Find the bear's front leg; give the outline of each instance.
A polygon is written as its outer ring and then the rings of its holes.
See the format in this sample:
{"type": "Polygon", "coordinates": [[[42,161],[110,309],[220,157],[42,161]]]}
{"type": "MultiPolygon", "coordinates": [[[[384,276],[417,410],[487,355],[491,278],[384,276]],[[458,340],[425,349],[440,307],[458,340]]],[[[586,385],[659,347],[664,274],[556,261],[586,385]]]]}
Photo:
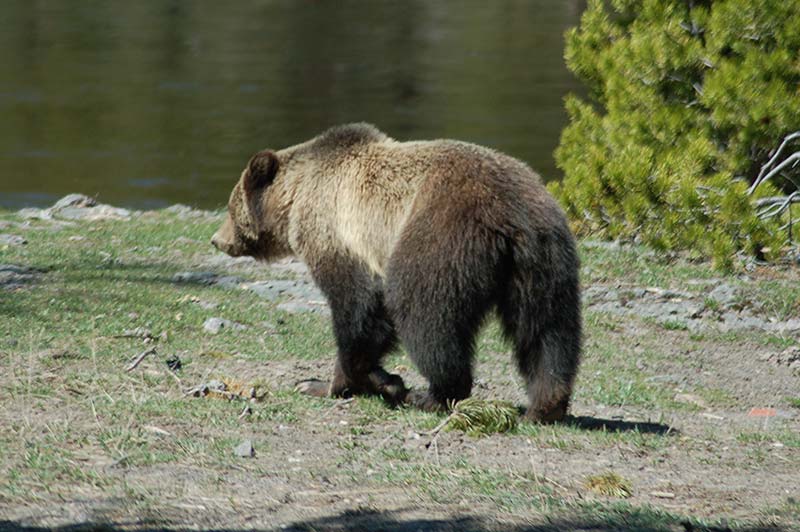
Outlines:
{"type": "Polygon", "coordinates": [[[380,395],[393,406],[404,402],[408,390],[399,376],[388,373],[380,365],[381,359],[396,346],[397,340],[394,325],[385,308],[381,284],[365,267],[350,257],[336,256],[310,268],[315,281],[325,295],[331,307],[334,333],[338,350],[333,379],[330,383],[313,380],[301,382],[297,387],[298,391],[316,396],[348,397],[354,395],[380,395]]]}

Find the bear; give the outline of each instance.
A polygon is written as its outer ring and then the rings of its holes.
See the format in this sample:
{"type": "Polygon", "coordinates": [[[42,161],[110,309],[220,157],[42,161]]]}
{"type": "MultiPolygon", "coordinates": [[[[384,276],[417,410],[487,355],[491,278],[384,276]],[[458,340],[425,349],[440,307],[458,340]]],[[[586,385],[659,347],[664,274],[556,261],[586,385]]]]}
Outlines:
{"type": "Polygon", "coordinates": [[[582,330],[578,253],[565,214],[534,171],[521,161],[489,148],[457,140],[397,141],[368,123],[337,126],[306,142],[275,151],[266,149],[252,156],[231,193],[226,218],[211,243],[224,253],[270,261],[290,255],[301,258],[330,305],[337,353],[332,381],[307,380],[298,384],[298,391],[318,396],[346,397],[355,394],[380,395],[392,405],[408,405],[430,411],[443,411],[471,394],[476,333],[491,313],[498,315],[504,336],[509,340],[530,401],[524,417],[533,422],[554,422],[566,417],[581,354],[582,330]],[[428,383],[428,390],[408,390],[400,376],[388,373],[381,365],[382,358],[400,343],[428,383]]]}

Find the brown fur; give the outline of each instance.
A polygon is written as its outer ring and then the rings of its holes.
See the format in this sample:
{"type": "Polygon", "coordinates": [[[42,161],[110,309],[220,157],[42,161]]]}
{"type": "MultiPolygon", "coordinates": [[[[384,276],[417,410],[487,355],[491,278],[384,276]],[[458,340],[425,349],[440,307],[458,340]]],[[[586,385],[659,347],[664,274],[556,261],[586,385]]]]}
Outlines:
{"type": "MultiPolygon", "coordinates": [[[[436,409],[469,395],[472,382],[472,358],[475,335],[488,311],[496,307],[528,388],[530,419],[548,421],[565,416],[580,355],[581,324],[577,253],[563,214],[537,177],[524,163],[490,149],[452,140],[397,142],[366,123],[336,127],[305,143],[274,152],[263,151],[252,158],[231,195],[227,220],[211,241],[224,252],[270,260],[292,253],[302,258],[331,305],[339,356],[329,394],[376,393],[393,402],[408,400],[424,408],[436,409]],[[398,336],[431,386],[427,394],[407,394],[401,380],[380,368],[380,359],[397,345],[398,336]]],[[[306,384],[304,390],[318,394],[324,388],[319,384],[306,384]]]]}

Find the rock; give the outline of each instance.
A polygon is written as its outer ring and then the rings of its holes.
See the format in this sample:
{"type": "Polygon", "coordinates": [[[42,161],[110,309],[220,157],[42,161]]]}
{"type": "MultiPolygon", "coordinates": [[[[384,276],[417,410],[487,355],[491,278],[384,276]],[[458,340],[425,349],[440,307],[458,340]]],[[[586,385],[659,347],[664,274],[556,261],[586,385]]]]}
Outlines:
{"type": "Polygon", "coordinates": [[[299,277],[309,277],[309,272],[307,266],[301,261],[293,257],[291,258],[287,258],[276,262],[270,263],[269,267],[273,270],[281,272],[288,272],[293,273],[299,277]]]}
{"type": "Polygon", "coordinates": [[[245,325],[218,317],[213,317],[206,320],[203,325],[204,330],[212,334],[217,334],[224,329],[243,330],[247,328],[245,325]]]}
{"type": "Polygon", "coordinates": [[[317,302],[313,301],[291,300],[277,305],[277,309],[292,314],[309,312],[313,313],[330,314],[330,310],[326,303],[322,301],[317,302]]]}
{"type": "Polygon", "coordinates": [[[246,458],[250,458],[255,457],[255,450],[253,444],[251,440],[245,440],[235,447],[234,452],[235,456],[246,458]]]}
{"type": "Polygon", "coordinates": [[[135,327],[137,328],[123,330],[122,336],[135,338],[148,339],[153,339],[154,337],[150,329],[143,327],[135,327]]]}
{"type": "Polygon", "coordinates": [[[616,301],[620,299],[618,291],[612,288],[610,288],[603,286],[597,285],[595,286],[590,286],[584,289],[582,295],[585,302],[590,305],[601,302],[616,301]]]}
{"type": "Polygon", "coordinates": [[[714,301],[722,308],[729,309],[735,306],[739,300],[740,292],[738,288],[728,284],[720,284],[711,291],[707,296],[710,299],[714,301]]]}
{"type": "Polygon", "coordinates": [[[219,380],[214,380],[212,379],[203,385],[203,387],[206,391],[210,391],[223,392],[227,389],[227,385],[223,382],[219,380]]]}
{"type": "Polygon", "coordinates": [[[23,245],[27,243],[27,241],[24,237],[16,235],[10,234],[0,234],[0,245],[13,245],[15,246],[19,245],[23,245]]]}
{"type": "Polygon", "coordinates": [[[273,301],[283,297],[308,300],[320,301],[324,301],[324,297],[317,287],[311,282],[304,280],[272,280],[242,284],[241,288],[251,291],[268,300],[273,301]]]}
{"type": "Polygon", "coordinates": [[[619,241],[603,241],[585,240],[582,242],[582,246],[588,249],[594,249],[617,250],[623,247],[619,241]]]}
{"type": "Polygon", "coordinates": [[[176,204],[162,210],[164,212],[174,214],[181,219],[192,219],[197,218],[217,216],[217,213],[210,211],[199,210],[183,204],[176,204]]]}
{"type": "Polygon", "coordinates": [[[772,325],[762,319],[746,313],[725,312],[719,325],[719,329],[724,332],[743,330],[766,330],[772,325]]]}
{"type": "Polygon", "coordinates": [[[800,331],[800,319],[793,318],[783,322],[778,322],[770,325],[770,330],[774,332],[781,333],[795,333],[800,331]]]}
{"type": "Polygon", "coordinates": [[[221,252],[219,252],[210,256],[204,261],[206,265],[221,268],[229,268],[244,265],[253,266],[257,261],[252,257],[242,256],[244,257],[231,257],[221,252]]]}
{"type": "Polygon", "coordinates": [[[800,367],[800,346],[793,346],[788,348],[776,356],[770,357],[773,360],[780,365],[785,365],[793,368],[800,367]]]}
{"type": "Polygon", "coordinates": [[[16,213],[21,217],[27,220],[31,219],[52,220],[52,216],[49,209],[23,208],[16,213]]]}
{"type": "Polygon", "coordinates": [[[206,285],[214,284],[218,276],[215,272],[204,272],[180,272],[172,276],[172,283],[188,283],[206,285]]]}
{"type": "Polygon", "coordinates": [[[82,208],[96,207],[97,203],[95,199],[81,194],[74,193],[66,196],[57,201],[51,208],[56,210],[69,207],[82,208]]]}
{"type": "Polygon", "coordinates": [[[34,279],[36,275],[40,273],[36,270],[23,266],[19,266],[11,264],[0,264],[0,287],[7,289],[12,289],[17,288],[24,284],[28,283],[34,279]]]}
{"type": "Polygon", "coordinates": [[[219,276],[214,283],[214,285],[226,289],[230,289],[239,288],[243,281],[241,278],[234,276],[219,276]]]}
{"type": "Polygon", "coordinates": [[[172,279],[173,283],[183,283],[198,284],[208,286],[219,286],[228,289],[237,288],[242,282],[241,278],[234,276],[221,276],[213,272],[181,272],[174,275],[172,279]]]}
{"type": "Polygon", "coordinates": [[[96,199],[80,194],[69,194],[56,202],[53,206],[47,209],[22,209],[17,213],[24,218],[33,218],[47,220],[58,218],[69,220],[82,220],[93,221],[107,219],[120,219],[125,220],[130,219],[132,214],[129,210],[96,203],[96,199]]]}
{"type": "Polygon", "coordinates": [[[121,208],[114,207],[107,205],[98,205],[90,208],[78,207],[68,207],[54,211],[53,215],[58,218],[70,220],[79,220],[92,221],[112,219],[123,220],[128,220],[131,216],[131,211],[121,208]]]}

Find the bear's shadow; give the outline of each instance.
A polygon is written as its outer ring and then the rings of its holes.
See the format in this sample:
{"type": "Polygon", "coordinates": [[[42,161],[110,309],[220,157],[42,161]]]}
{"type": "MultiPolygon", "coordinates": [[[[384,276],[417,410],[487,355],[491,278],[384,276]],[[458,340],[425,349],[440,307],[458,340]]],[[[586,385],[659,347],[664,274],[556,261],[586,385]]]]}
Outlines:
{"type": "MultiPolygon", "coordinates": [[[[620,419],[608,419],[590,416],[576,416],[568,414],[561,420],[554,423],[554,425],[561,425],[589,431],[620,432],[638,432],[644,434],[650,434],[666,436],[672,434],[678,434],[681,432],[673,427],[662,423],[639,421],[627,421],[620,419]]],[[[526,411],[526,407],[518,407],[518,411],[521,418],[523,417],[526,411]]]]}
{"type": "Polygon", "coordinates": [[[660,423],[639,421],[628,421],[617,419],[607,419],[588,416],[577,416],[567,415],[559,424],[570,426],[584,430],[614,432],[637,432],[645,434],[665,435],[676,434],[680,431],[668,425],[660,423]]]}

